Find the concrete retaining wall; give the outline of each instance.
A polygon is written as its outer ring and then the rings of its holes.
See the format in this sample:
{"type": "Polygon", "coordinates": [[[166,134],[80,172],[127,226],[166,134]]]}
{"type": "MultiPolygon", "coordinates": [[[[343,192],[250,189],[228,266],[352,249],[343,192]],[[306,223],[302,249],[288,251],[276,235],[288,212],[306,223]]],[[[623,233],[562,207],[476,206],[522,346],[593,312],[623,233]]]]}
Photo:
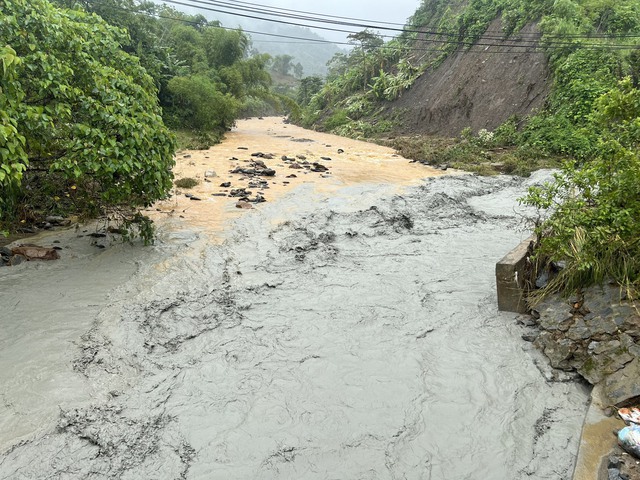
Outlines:
{"type": "Polygon", "coordinates": [[[501,259],[496,265],[496,283],[498,303],[498,307],[500,311],[504,311],[520,313],[527,313],[529,309],[526,300],[527,286],[530,280],[528,277],[531,272],[531,266],[530,257],[532,253],[535,237],[532,236],[522,242],[501,259]]]}

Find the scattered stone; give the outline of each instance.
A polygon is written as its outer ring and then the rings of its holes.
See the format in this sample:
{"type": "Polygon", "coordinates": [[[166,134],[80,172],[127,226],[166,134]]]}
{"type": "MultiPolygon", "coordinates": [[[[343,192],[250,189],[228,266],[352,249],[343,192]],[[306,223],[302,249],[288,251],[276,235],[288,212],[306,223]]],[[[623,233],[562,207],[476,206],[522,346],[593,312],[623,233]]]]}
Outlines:
{"type": "Polygon", "coordinates": [[[316,172],[324,172],[328,171],[328,168],[320,163],[314,162],[310,168],[311,171],[316,172]]]}
{"type": "Polygon", "coordinates": [[[252,203],[261,203],[266,202],[266,199],[261,194],[257,194],[253,199],[248,199],[246,200],[252,203]]]}
{"type": "Polygon", "coordinates": [[[608,405],[625,406],[633,402],[640,402],[640,316],[636,310],[638,305],[622,298],[618,287],[610,285],[599,287],[593,287],[586,290],[568,302],[557,297],[549,299],[536,307],[536,315],[541,332],[533,343],[546,354],[554,368],[578,373],[591,384],[601,384],[608,405]]]}
{"type": "Polygon", "coordinates": [[[527,342],[533,343],[537,338],[538,335],[536,334],[523,334],[522,337],[523,340],[527,342]]]}
{"type": "Polygon", "coordinates": [[[228,196],[231,197],[248,197],[252,192],[247,190],[244,188],[240,188],[236,189],[232,189],[228,196]]]}
{"type": "Polygon", "coordinates": [[[330,161],[332,160],[331,157],[328,157],[324,156],[320,158],[322,159],[320,160],[330,161]]]}
{"type": "Polygon", "coordinates": [[[224,188],[228,188],[231,187],[231,182],[224,182],[220,184],[220,187],[224,188]]]}
{"type": "Polygon", "coordinates": [[[102,232],[91,232],[93,233],[89,233],[87,236],[94,238],[104,238],[106,237],[106,233],[102,232]]]}
{"type": "Polygon", "coordinates": [[[298,163],[294,163],[289,166],[290,169],[302,169],[303,167],[298,163]]]}
{"type": "Polygon", "coordinates": [[[7,257],[7,258],[12,256],[13,255],[12,250],[6,247],[4,247],[0,246],[0,256],[7,257]]]}
{"type": "Polygon", "coordinates": [[[238,150],[248,150],[248,147],[237,147],[238,150]]]}
{"type": "Polygon", "coordinates": [[[344,152],[344,150],[340,148],[337,150],[338,155],[339,154],[345,153],[344,152]]]}
{"type": "Polygon", "coordinates": [[[47,216],[45,219],[46,222],[57,226],[65,226],[70,225],[71,221],[61,216],[47,216]]]}
{"type": "Polygon", "coordinates": [[[297,178],[297,175],[293,174],[289,174],[291,175],[286,176],[286,178],[297,178]]]}
{"type": "Polygon", "coordinates": [[[8,263],[9,266],[16,266],[21,264],[27,261],[28,260],[25,256],[21,255],[16,255],[12,256],[8,263]]]}
{"type": "Polygon", "coordinates": [[[201,201],[201,198],[198,197],[194,195],[191,195],[189,198],[190,200],[195,201],[201,201]]]}
{"type": "Polygon", "coordinates": [[[225,197],[229,196],[225,193],[215,193],[210,195],[213,195],[211,196],[221,197],[225,197]]]}
{"type": "Polygon", "coordinates": [[[59,257],[53,248],[47,247],[43,247],[31,244],[23,244],[25,245],[20,245],[11,249],[12,255],[21,255],[25,257],[29,260],[41,259],[46,260],[58,259],[59,257]]]}
{"type": "Polygon", "coordinates": [[[191,154],[185,154],[184,156],[183,154],[183,158],[191,158],[191,154]]]}
{"type": "Polygon", "coordinates": [[[274,169],[268,168],[248,168],[238,167],[229,173],[235,174],[239,174],[238,173],[251,176],[275,176],[276,172],[274,169]]]}
{"type": "Polygon", "coordinates": [[[305,155],[301,154],[297,155],[296,154],[296,158],[301,160],[305,160],[308,158],[305,155]]]}
{"type": "Polygon", "coordinates": [[[205,178],[211,178],[216,177],[218,176],[216,172],[213,170],[207,170],[205,173],[205,178]]]}
{"type": "Polygon", "coordinates": [[[249,188],[264,189],[270,189],[269,184],[267,180],[253,180],[255,181],[250,181],[248,185],[249,188]]]}
{"type": "Polygon", "coordinates": [[[245,209],[252,209],[253,207],[253,205],[247,201],[241,200],[236,203],[236,208],[245,209]]]}
{"type": "Polygon", "coordinates": [[[640,359],[636,358],[622,369],[608,376],[604,381],[604,385],[603,392],[609,403],[618,407],[625,406],[640,401],[640,359]]]}
{"type": "Polygon", "coordinates": [[[444,171],[448,170],[449,166],[446,164],[444,164],[439,167],[440,169],[440,170],[444,171]]]}

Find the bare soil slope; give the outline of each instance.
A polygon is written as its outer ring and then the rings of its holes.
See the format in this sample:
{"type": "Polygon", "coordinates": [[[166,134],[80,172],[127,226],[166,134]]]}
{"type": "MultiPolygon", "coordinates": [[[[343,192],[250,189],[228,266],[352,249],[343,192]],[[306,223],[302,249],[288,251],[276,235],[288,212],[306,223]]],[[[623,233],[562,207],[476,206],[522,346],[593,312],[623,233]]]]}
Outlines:
{"type": "Polygon", "coordinates": [[[531,45],[535,34],[540,32],[535,24],[526,25],[518,34],[503,40],[495,39],[495,32],[501,31],[502,23],[498,17],[486,30],[492,33],[481,38],[477,45],[468,50],[462,50],[450,56],[438,67],[427,71],[418,79],[412,88],[390,106],[390,112],[400,113],[401,124],[398,130],[405,134],[410,133],[449,136],[457,136],[463,128],[470,127],[476,132],[482,128],[493,130],[514,115],[525,116],[544,105],[551,83],[550,74],[545,55],[531,47],[525,48],[512,45],[531,45]]]}

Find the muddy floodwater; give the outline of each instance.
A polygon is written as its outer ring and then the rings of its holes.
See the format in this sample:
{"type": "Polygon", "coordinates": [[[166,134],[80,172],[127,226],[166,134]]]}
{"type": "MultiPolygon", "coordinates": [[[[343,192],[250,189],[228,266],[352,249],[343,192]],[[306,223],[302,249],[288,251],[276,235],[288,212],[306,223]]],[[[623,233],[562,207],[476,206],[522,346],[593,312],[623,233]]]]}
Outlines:
{"type": "Polygon", "coordinates": [[[523,338],[515,314],[497,312],[494,271],[496,261],[528,234],[517,198],[548,174],[541,172],[528,179],[437,172],[409,162],[380,147],[301,130],[275,119],[242,121],[225,142],[207,151],[179,154],[176,175],[197,177],[201,182],[193,191],[202,200],[192,201],[182,192],[152,210],[160,232],[155,247],[112,244],[99,250],[82,229],[52,233],[36,239],[39,244],[61,243],[61,260],[0,268],[0,479],[369,479],[462,480],[571,479],[588,393],[582,385],[555,377],[542,359],[523,338]],[[253,149],[275,154],[266,164],[278,172],[259,188],[267,200],[248,210],[235,208],[236,199],[220,196],[222,182],[245,186],[253,180],[227,172],[249,159],[253,149]],[[300,155],[329,167],[325,173],[291,169],[280,157],[300,155]]]}

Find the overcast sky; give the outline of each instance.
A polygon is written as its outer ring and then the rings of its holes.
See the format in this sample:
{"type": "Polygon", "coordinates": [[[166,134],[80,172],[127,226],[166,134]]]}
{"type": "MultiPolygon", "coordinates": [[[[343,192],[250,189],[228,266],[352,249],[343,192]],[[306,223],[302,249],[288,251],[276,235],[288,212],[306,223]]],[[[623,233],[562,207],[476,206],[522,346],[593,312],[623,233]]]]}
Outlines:
{"type": "MultiPolygon", "coordinates": [[[[409,16],[413,14],[420,4],[422,0],[287,0],[257,0],[244,2],[243,7],[250,3],[267,7],[275,7],[307,12],[374,21],[380,21],[404,24],[409,16]]],[[[333,32],[319,29],[313,29],[314,32],[332,41],[346,41],[346,33],[333,32]]],[[[333,28],[357,31],[361,29],[352,27],[325,25],[333,28]]],[[[255,16],[264,16],[257,12],[255,16]]],[[[386,32],[392,36],[394,32],[386,32]]],[[[179,5],[177,9],[183,9],[179,5]]]]}

